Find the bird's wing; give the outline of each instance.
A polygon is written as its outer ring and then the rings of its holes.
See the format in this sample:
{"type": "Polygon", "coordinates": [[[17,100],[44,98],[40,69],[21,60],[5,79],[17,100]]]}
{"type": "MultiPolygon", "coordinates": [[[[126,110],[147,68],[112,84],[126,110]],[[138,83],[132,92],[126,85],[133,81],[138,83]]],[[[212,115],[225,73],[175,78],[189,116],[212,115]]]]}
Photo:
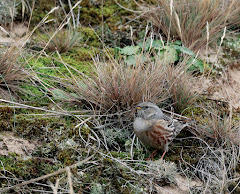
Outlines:
{"type": "Polygon", "coordinates": [[[164,150],[167,151],[168,149],[168,144],[174,139],[175,135],[174,127],[171,124],[171,122],[163,119],[158,119],[160,120],[156,120],[153,126],[152,134],[154,134],[156,143],[154,143],[162,146],[160,147],[164,147],[164,150]]]}
{"type": "Polygon", "coordinates": [[[161,130],[161,133],[165,135],[168,133],[169,136],[170,134],[174,137],[173,138],[177,136],[180,132],[181,130],[187,126],[187,124],[171,118],[169,117],[168,116],[168,120],[162,119],[156,120],[155,124],[154,125],[155,127],[153,128],[161,130]]]}
{"type": "Polygon", "coordinates": [[[175,127],[175,132],[176,136],[179,134],[182,129],[188,126],[188,123],[182,122],[174,119],[173,121],[174,129],[175,127]]]}
{"type": "Polygon", "coordinates": [[[156,120],[153,126],[156,128],[157,128],[163,132],[170,133],[168,132],[173,132],[174,130],[174,128],[173,121],[169,120],[159,119],[157,120],[156,120]]]}

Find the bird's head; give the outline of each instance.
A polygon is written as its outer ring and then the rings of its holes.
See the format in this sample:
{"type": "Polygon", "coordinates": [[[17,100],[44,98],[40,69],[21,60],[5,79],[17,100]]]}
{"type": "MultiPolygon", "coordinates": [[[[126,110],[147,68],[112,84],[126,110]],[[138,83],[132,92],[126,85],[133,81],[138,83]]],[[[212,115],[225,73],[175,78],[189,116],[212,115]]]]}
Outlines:
{"type": "Polygon", "coordinates": [[[163,113],[160,108],[156,105],[150,102],[143,102],[141,103],[137,104],[139,105],[134,106],[137,110],[137,116],[144,119],[157,119],[163,117],[163,113]]]}

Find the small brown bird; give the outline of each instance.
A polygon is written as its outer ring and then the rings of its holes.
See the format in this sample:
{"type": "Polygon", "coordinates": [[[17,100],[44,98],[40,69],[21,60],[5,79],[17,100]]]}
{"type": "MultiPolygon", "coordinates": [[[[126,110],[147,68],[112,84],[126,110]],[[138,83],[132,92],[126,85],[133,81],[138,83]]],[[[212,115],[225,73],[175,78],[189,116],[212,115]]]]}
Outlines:
{"type": "Polygon", "coordinates": [[[185,128],[188,124],[179,121],[171,118],[164,114],[158,106],[152,103],[148,102],[143,102],[135,106],[133,106],[137,108],[137,116],[133,124],[134,132],[141,141],[145,144],[157,149],[153,152],[149,158],[159,149],[162,148],[164,149],[164,152],[161,158],[162,160],[167,150],[168,152],[168,146],[173,140],[180,132],[183,128],[185,128]]]}

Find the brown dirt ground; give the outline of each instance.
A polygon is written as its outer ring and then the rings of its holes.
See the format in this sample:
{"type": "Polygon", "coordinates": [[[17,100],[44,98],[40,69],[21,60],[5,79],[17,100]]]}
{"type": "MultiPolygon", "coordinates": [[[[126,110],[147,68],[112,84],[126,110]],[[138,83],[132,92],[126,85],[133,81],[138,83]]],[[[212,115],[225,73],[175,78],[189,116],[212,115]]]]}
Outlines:
{"type": "Polygon", "coordinates": [[[195,187],[202,186],[202,185],[201,181],[189,180],[185,177],[178,175],[177,174],[176,181],[176,185],[171,185],[160,187],[159,185],[156,189],[158,194],[185,194],[189,193],[189,187],[195,187]]]}
{"type": "Polygon", "coordinates": [[[12,31],[10,26],[4,27],[6,26],[0,26],[0,45],[5,46],[9,46],[14,43],[14,44],[18,45],[22,45],[26,39],[27,35],[28,29],[26,25],[22,23],[14,23],[12,29],[12,31]]]}
{"type": "Polygon", "coordinates": [[[35,144],[23,139],[16,137],[14,137],[13,132],[2,132],[4,133],[0,133],[0,155],[7,155],[14,152],[22,156],[28,156],[35,148],[36,147],[35,144]]]}
{"type": "Polygon", "coordinates": [[[238,61],[232,66],[227,68],[227,69],[223,71],[221,75],[216,78],[213,79],[209,77],[200,77],[197,81],[195,85],[193,87],[194,90],[200,92],[201,94],[205,94],[211,99],[224,102],[227,102],[229,106],[232,106],[234,111],[240,112],[240,61],[238,61]]]}

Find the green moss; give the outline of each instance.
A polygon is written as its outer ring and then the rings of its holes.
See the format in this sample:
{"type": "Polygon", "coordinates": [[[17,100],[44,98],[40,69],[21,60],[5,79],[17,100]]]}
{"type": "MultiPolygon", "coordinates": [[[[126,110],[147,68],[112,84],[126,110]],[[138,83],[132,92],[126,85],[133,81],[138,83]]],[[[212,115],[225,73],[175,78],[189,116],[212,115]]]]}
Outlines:
{"type": "MultiPolygon", "coordinates": [[[[5,176],[11,177],[15,179],[16,178],[26,180],[30,180],[30,179],[39,177],[43,175],[48,174],[52,172],[57,170],[62,167],[60,164],[54,163],[54,164],[47,160],[36,158],[32,158],[24,159],[20,157],[17,154],[13,153],[6,156],[4,156],[0,155],[0,161],[2,162],[3,166],[1,164],[0,168],[0,172],[5,174],[5,176]],[[14,176],[14,177],[11,176],[15,175],[14,176]]],[[[4,187],[2,186],[8,182],[6,181],[10,181],[12,179],[2,179],[0,182],[1,189],[2,188],[4,187]]]]}
{"type": "MultiPolygon", "coordinates": [[[[82,48],[84,49],[79,49],[65,55],[62,55],[62,60],[66,63],[71,65],[67,67],[57,59],[57,55],[56,58],[44,57],[40,57],[38,60],[35,58],[30,59],[28,64],[29,64],[28,68],[31,68],[32,72],[33,70],[43,82],[43,83],[48,84],[48,89],[59,87],[66,78],[72,79],[72,75],[79,76],[79,72],[87,74],[91,71],[92,63],[90,60],[91,55],[94,51],[90,50],[82,48]]],[[[49,99],[47,98],[46,93],[46,88],[41,84],[36,83],[35,85],[31,85],[26,83],[21,86],[21,87],[25,92],[19,95],[26,101],[35,101],[42,98],[41,103],[51,103],[49,99]]],[[[52,94],[47,94],[50,95],[52,94]]]]}
{"type": "MultiPolygon", "coordinates": [[[[117,5],[114,0],[108,0],[104,1],[103,6],[103,12],[102,9],[101,3],[96,3],[95,5],[88,0],[84,0],[81,4],[82,7],[81,12],[80,20],[83,20],[83,24],[93,26],[101,24],[102,20],[102,16],[105,24],[106,23],[110,28],[114,30],[115,29],[127,18],[128,18],[133,14],[117,5]],[[124,16],[130,16],[128,17],[122,17],[124,16]]],[[[117,2],[126,7],[134,9],[132,10],[136,9],[136,4],[133,2],[128,2],[121,0],[117,2]]]]}
{"type": "MultiPolygon", "coordinates": [[[[56,54],[53,58],[47,57],[42,57],[38,59],[34,58],[29,61],[29,65],[32,69],[38,73],[39,77],[43,77],[47,78],[54,79],[51,77],[60,77],[60,78],[64,77],[63,75],[71,76],[70,71],[69,73],[69,69],[73,74],[77,75],[79,74],[69,67],[68,68],[67,70],[66,66],[62,63],[61,63],[56,54]]],[[[67,54],[62,55],[62,60],[66,63],[73,67],[82,72],[88,71],[90,67],[90,58],[94,51],[89,49],[83,49],[85,48],[81,49],[75,50],[74,51],[67,54]]]]}
{"type": "Polygon", "coordinates": [[[76,162],[77,156],[77,152],[75,150],[71,149],[66,149],[64,150],[63,150],[58,154],[57,159],[63,163],[64,164],[68,166],[74,164],[76,162]]]}
{"type": "Polygon", "coordinates": [[[86,141],[88,139],[90,131],[90,128],[88,127],[83,126],[81,129],[81,135],[86,141]]]}
{"type": "MultiPolygon", "coordinates": [[[[56,7],[56,1],[54,0],[29,0],[29,3],[32,8],[32,6],[34,1],[34,9],[32,13],[31,21],[31,25],[34,26],[36,26],[46,15],[52,8],[56,7]]],[[[51,14],[48,18],[49,20],[52,19],[56,19],[56,16],[58,16],[56,11],[55,11],[56,13],[51,14]]],[[[30,18],[30,11],[27,13],[29,18],[30,18]]]]}
{"type": "Polygon", "coordinates": [[[6,107],[0,107],[0,131],[8,131],[12,130],[13,125],[12,121],[13,115],[14,117],[14,112],[12,108],[6,107]]]}
{"type": "Polygon", "coordinates": [[[90,62],[92,61],[92,57],[93,57],[99,54],[99,50],[98,49],[90,48],[77,48],[73,50],[68,53],[69,54],[63,55],[64,59],[68,60],[66,62],[68,61],[72,63],[75,62],[75,63],[78,62],[83,62],[87,61],[90,62]]]}
{"type": "Polygon", "coordinates": [[[16,135],[30,139],[39,139],[41,135],[45,134],[44,133],[44,129],[48,124],[50,120],[51,119],[46,118],[42,118],[28,119],[20,117],[17,117],[16,123],[16,127],[14,129],[14,134],[16,135]]]}
{"type": "Polygon", "coordinates": [[[94,30],[93,28],[87,27],[82,27],[84,26],[80,27],[79,28],[78,30],[82,36],[82,43],[86,44],[93,47],[98,47],[101,43],[101,42],[98,37],[99,36],[99,32],[94,30]]]}

